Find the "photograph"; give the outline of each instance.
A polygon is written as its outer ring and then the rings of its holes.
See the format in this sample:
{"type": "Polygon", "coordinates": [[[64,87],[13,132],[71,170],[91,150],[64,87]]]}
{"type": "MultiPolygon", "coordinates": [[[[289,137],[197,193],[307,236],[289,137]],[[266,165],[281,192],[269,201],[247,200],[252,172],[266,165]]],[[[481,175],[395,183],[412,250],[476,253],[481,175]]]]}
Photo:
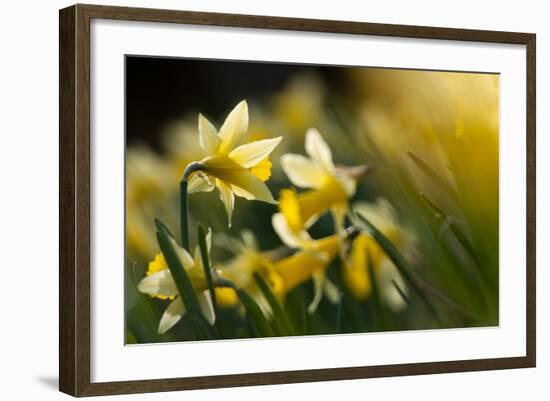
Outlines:
{"type": "Polygon", "coordinates": [[[395,69],[381,67],[296,64],[250,61],[156,57],[125,55],[125,345],[202,340],[233,340],[263,337],[331,335],[393,331],[499,326],[499,73],[395,69]]]}

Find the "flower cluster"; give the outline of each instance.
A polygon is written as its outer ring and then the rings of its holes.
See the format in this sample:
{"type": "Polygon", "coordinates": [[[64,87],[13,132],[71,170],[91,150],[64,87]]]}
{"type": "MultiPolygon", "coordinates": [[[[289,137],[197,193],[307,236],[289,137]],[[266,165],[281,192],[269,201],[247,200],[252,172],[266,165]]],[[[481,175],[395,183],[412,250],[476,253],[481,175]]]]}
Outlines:
{"type": "MultiPolygon", "coordinates": [[[[313,284],[313,297],[308,303],[307,311],[314,314],[324,295],[333,305],[341,302],[342,289],[328,278],[327,269],[335,263],[339,265],[344,283],[355,299],[364,300],[371,297],[374,283],[388,307],[396,311],[406,307],[407,285],[391,260],[369,231],[353,225],[346,227],[347,217],[352,209],[368,220],[405,255],[413,253],[414,239],[410,232],[400,226],[396,213],[388,201],[379,198],[375,203],[353,202],[359,182],[370,170],[368,165],[346,166],[335,163],[331,149],[317,128],[308,128],[305,134],[305,155],[288,153],[280,156],[280,165],[291,186],[280,190],[278,201],[274,198],[267,184],[273,164],[269,157],[284,138],[278,137],[249,141],[248,132],[249,119],[247,101],[241,101],[229,114],[219,130],[200,113],[198,119],[198,137],[204,156],[188,163],[183,174],[188,194],[217,191],[231,227],[236,197],[252,201],[256,200],[277,206],[269,222],[283,245],[276,249],[262,250],[253,233],[244,229],[241,240],[226,238],[226,242],[232,244],[233,257],[209,266],[209,256],[212,245],[212,234],[210,229],[205,237],[206,249],[203,254],[198,246],[192,255],[169,236],[169,245],[195,292],[203,315],[210,326],[216,322],[216,308],[239,308],[242,302],[241,295],[243,290],[257,303],[265,317],[276,312],[257,278],[267,283],[270,292],[280,303],[295,288],[311,280],[313,284]],[[313,238],[309,229],[326,214],[332,216],[333,234],[320,238],[313,238]]],[[[164,333],[174,327],[186,313],[186,306],[171,267],[161,251],[150,261],[146,275],[138,284],[138,291],[169,302],[160,320],[158,331],[164,333]]]]}

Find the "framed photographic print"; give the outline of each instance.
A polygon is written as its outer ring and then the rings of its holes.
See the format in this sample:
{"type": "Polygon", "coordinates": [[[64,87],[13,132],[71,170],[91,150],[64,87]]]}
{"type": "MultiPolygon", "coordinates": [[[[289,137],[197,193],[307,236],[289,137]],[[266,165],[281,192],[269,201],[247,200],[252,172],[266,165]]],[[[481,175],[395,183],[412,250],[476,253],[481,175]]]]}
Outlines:
{"type": "Polygon", "coordinates": [[[60,391],[76,396],[162,391],[528,367],[535,367],[535,34],[83,5],[60,10],[60,391]]]}

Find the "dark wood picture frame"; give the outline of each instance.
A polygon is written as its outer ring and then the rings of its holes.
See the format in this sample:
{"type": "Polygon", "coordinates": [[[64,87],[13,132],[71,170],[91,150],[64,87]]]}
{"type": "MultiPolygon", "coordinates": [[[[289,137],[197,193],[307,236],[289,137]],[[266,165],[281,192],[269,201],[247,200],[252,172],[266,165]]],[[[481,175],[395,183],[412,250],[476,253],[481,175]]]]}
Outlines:
{"type": "Polygon", "coordinates": [[[59,209],[60,223],[59,359],[59,387],[61,391],[74,396],[84,396],[271,384],[382,377],[532,367],[536,365],[535,262],[535,126],[536,34],[335,21],[133,8],[87,5],[79,4],[60,10],[59,18],[60,40],[60,103],[59,114],[60,132],[59,209]],[[515,357],[373,366],[273,372],[180,378],[92,383],[90,377],[90,172],[90,22],[93,18],[219,26],[337,33],[515,44],[526,45],[527,97],[527,117],[526,122],[527,160],[526,295],[526,356],[515,357]]]}

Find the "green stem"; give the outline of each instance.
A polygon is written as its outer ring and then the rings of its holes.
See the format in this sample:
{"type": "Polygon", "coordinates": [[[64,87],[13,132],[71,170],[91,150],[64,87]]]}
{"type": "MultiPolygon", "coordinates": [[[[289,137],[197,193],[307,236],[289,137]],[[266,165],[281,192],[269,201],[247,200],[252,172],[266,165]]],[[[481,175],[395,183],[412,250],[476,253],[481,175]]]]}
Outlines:
{"type": "Polygon", "coordinates": [[[184,249],[190,250],[189,243],[189,234],[188,223],[189,219],[188,206],[188,179],[190,178],[191,174],[204,168],[204,164],[199,162],[193,162],[188,164],[184,171],[183,175],[180,181],[180,220],[181,240],[181,244],[184,249]]]}
{"type": "Polygon", "coordinates": [[[182,247],[187,250],[189,250],[189,244],[188,221],[188,200],[187,187],[188,185],[186,180],[182,180],[180,183],[180,219],[181,241],[182,247]]]}

